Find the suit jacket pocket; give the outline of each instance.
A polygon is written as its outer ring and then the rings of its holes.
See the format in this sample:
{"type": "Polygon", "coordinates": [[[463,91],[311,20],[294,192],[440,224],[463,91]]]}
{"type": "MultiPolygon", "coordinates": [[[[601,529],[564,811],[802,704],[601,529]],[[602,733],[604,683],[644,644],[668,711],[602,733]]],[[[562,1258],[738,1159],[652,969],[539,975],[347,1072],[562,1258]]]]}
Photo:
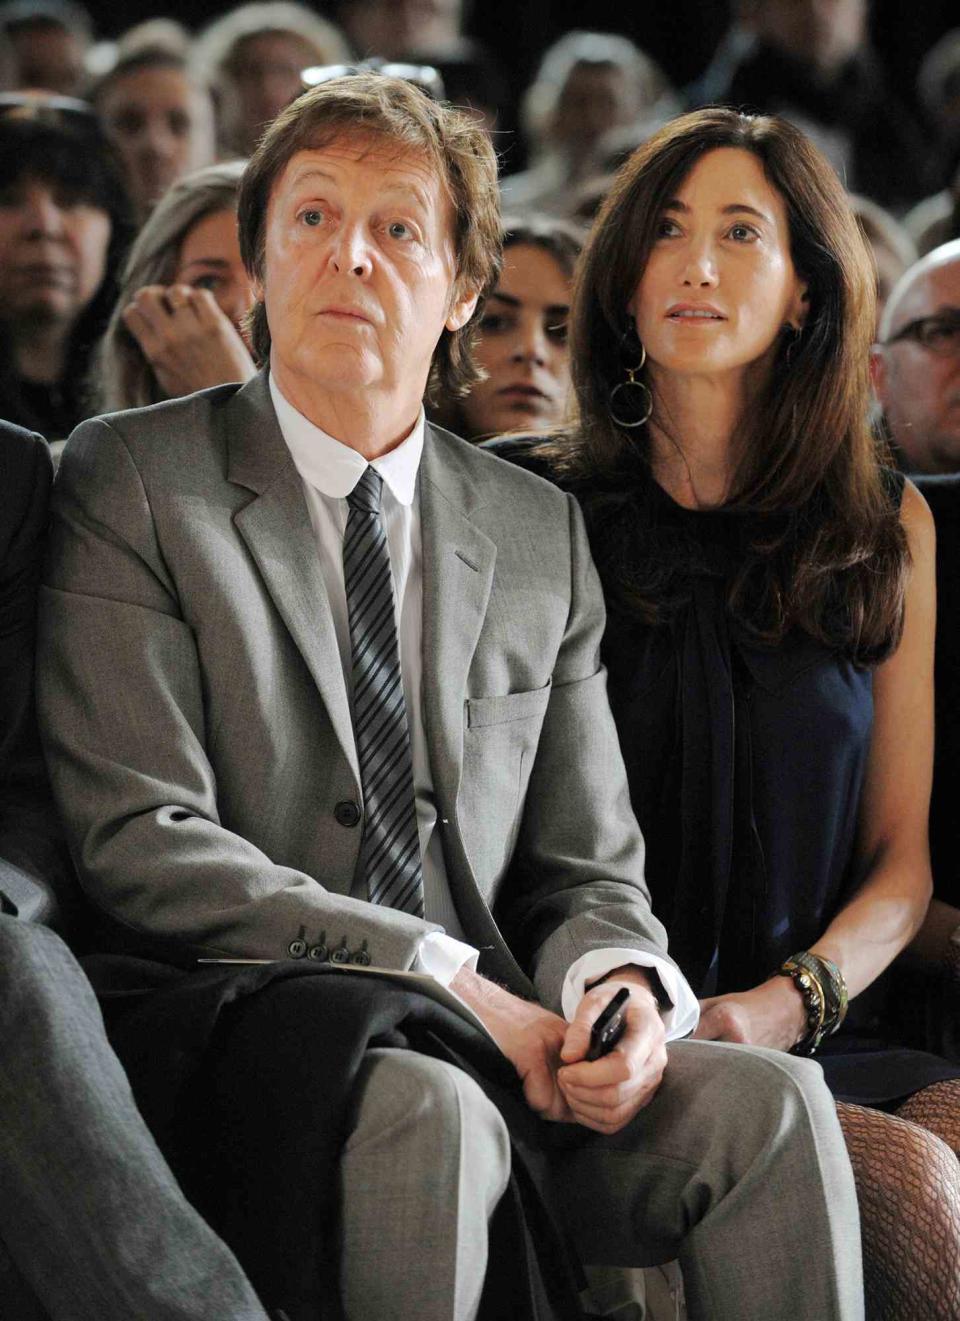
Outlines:
{"type": "Polygon", "coordinates": [[[476,728],[535,718],[541,718],[546,710],[550,697],[551,685],[549,681],[543,688],[489,697],[467,698],[466,703],[468,728],[476,728]]]}

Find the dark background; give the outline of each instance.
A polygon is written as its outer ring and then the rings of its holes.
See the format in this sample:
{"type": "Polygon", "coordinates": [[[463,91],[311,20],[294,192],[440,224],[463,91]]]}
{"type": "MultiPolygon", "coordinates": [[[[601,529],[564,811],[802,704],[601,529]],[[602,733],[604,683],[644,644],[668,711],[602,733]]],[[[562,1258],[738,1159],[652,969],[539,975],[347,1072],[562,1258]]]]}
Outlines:
{"type": "MultiPolygon", "coordinates": [[[[574,27],[625,33],[657,59],[674,82],[681,86],[702,72],[728,22],[728,4],[720,0],[592,0],[474,0],[467,30],[496,52],[518,89],[528,82],[541,52],[560,34],[574,27]]],[[[911,100],[916,71],[924,53],[941,34],[960,23],[957,0],[873,0],[871,24],[875,43],[897,84],[901,99],[911,100]]],[[[199,4],[186,0],[128,0],[120,4],[106,0],[87,0],[100,37],[114,37],[133,24],[150,17],[170,16],[195,29],[232,7],[228,4],[199,4]]],[[[335,19],[336,5],[332,2],[313,6],[320,12],[335,19]]]]}

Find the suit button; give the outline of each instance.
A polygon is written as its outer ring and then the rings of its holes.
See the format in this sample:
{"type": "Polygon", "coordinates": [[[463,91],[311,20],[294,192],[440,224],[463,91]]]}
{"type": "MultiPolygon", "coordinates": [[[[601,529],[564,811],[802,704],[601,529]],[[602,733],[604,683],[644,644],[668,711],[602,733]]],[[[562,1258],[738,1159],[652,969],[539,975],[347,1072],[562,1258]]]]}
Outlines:
{"type": "Polygon", "coordinates": [[[350,958],[349,952],[345,945],[341,945],[332,951],[330,955],[330,959],[333,963],[342,964],[349,962],[350,958]]]}
{"type": "Polygon", "coordinates": [[[343,827],[350,828],[357,826],[361,819],[361,811],[359,805],[351,800],[345,800],[337,803],[334,809],[334,815],[337,822],[343,827]]]}
{"type": "Polygon", "coordinates": [[[308,954],[308,958],[312,960],[322,962],[327,960],[328,956],[328,951],[325,945],[321,944],[310,947],[308,954]]]}
{"type": "Polygon", "coordinates": [[[302,939],[296,939],[291,941],[288,947],[288,952],[291,957],[297,959],[304,957],[307,951],[307,947],[306,942],[302,939]]]}

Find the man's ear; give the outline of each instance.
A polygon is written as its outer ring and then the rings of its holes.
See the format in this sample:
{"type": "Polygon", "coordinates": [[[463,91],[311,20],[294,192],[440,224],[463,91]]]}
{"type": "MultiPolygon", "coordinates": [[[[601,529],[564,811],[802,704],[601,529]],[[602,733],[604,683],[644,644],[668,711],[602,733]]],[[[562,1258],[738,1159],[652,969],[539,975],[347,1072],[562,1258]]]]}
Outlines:
{"type": "Polygon", "coordinates": [[[469,321],[475,310],[479,299],[479,290],[466,289],[461,297],[459,287],[455,286],[452,293],[451,302],[445,322],[445,328],[451,332],[459,330],[469,321]]]}

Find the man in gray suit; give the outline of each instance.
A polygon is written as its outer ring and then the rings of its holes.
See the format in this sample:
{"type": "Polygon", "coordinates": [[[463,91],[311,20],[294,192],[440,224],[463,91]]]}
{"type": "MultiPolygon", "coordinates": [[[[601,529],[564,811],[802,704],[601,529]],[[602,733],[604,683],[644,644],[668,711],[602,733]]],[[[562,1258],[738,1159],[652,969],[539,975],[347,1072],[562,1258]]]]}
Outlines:
{"type": "MultiPolygon", "coordinates": [[[[240,207],[241,248],[260,295],[251,333],[268,368],[254,382],[84,424],[69,441],[58,485],[54,546],[42,608],[41,711],[52,778],[88,893],[131,949],[273,959],[310,957],[426,971],[450,985],[476,1011],[519,1074],[528,1104],[545,1118],[595,1131],[553,1163],[556,1202],[589,1262],[637,1265],[681,1255],[691,1315],[714,1318],[862,1316],[856,1194],[832,1105],[816,1066],[778,1053],[678,1039],[695,1025],[697,1008],[648,905],[643,856],[598,658],[604,607],[576,503],[553,487],[424,423],[423,390],[460,390],[475,377],[468,349],[480,293],[495,280],[499,259],[495,156],[476,123],[398,81],[366,74],[325,83],[298,99],[269,129],[244,178],[240,207]],[[612,1055],[587,1063],[588,1028],[618,986],[631,990],[626,1034],[612,1055]]],[[[368,1063],[342,1165],[342,1288],[349,1317],[471,1318],[486,1267],[485,1219],[504,1184],[506,1142],[487,1098],[453,1066],[390,1050],[368,1063]],[[445,1133],[410,1122],[410,1096],[436,1113],[445,1133]]]]}

